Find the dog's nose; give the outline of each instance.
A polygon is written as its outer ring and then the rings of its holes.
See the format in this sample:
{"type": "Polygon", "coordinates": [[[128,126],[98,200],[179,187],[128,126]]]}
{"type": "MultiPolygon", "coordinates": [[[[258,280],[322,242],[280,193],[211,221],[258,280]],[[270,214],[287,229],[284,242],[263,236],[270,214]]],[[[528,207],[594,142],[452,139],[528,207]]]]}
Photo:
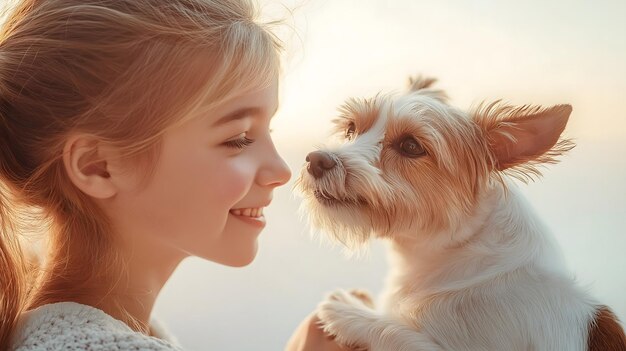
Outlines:
{"type": "Polygon", "coordinates": [[[306,157],[306,161],[309,162],[307,170],[311,175],[317,179],[321,178],[326,171],[331,169],[336,166],[336,162],[328,153],[321,151],[316,151],[309,153],[306,157]]]}

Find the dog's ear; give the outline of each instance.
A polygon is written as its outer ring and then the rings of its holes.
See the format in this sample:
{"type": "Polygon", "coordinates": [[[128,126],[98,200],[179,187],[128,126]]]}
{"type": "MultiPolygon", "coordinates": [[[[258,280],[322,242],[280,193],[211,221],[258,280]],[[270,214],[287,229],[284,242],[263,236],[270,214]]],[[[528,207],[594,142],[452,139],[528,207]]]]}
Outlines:
{"type": "Polygon", "coordinates": [[[415,77],[409,77],[409,90],[411,91],[415,91],[423,89],[430,88],[437,80],[434,78],[429,78],[419,75],[415,77]]]}
{"type": "Polygon", "coordinates": [[[433,89],[432,86],[437,80],[434,78],[429,78],[419,75],[415,77],[409,77],[408,82],[408,88],[410,92],[419,92],[420,94],[427,95],[443,102],[447,102],[448,97],[444,91],[439,89],[433,89]]]}
{"type": "Polygon", "coordinates": [[[547,108],[529,106],[515,107],[502,104],[498,101],[487,105],[481,105],[472,115],[473,119],[482,129],[487,139],[487,144],[493,157],[493,165],[495,169],[501,171],[518,167],[518,172],[529,178],[540,173],[534,165],[543,163],[557,163],[555,157],[561,155],[575,146],[569,139],[559,139],[567,123],[572,110],[571,105],[558,105],[547,108]]]}

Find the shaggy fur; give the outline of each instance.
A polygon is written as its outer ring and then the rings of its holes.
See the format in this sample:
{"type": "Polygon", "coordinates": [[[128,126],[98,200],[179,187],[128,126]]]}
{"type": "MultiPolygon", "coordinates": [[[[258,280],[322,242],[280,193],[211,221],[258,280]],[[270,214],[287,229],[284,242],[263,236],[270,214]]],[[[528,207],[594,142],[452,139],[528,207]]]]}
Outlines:
{"type": "Polygon", "coordinates": [[[449,105],[444,92],[432,88],[435,79],[410,79],[408,92],[394,95],[380,94],[370,99],[350,99],[340,110],[341,116],[335,120],[335,128],[343,142],[334,147],[324,147],[310,154],[296,184],[305,199],[303,208],[313,226],[327,233],[350,249],[357,249],[374,237],[388,240],[391,265],[382,305],[374,309],[363,295],[337,290],[318,306],[318,314],[326,331],[344,343],[373,351],[392,350],[484,350],[539,351],[626,350],[623,330],[612,313],[581,289],[564,267],[558,248],[539,218],[509,180],[505,172],[526,181],[539,175],[538,165],[555,162],[556,157],[574,147],[571,141],[560,138],[572,110],[568,104],[546,108],[529,106],[513,107],[498,102],[483,105],[468,114],[449,105]]]}

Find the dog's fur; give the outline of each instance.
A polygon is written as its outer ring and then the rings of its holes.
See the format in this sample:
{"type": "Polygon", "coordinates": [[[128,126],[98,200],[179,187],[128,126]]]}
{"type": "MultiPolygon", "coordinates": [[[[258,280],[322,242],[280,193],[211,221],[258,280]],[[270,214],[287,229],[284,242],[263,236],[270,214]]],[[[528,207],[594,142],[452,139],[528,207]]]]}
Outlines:
{"type": "Polygon", "coordinates": [[[373,237],[388,239],[391,264],[383,305],[377,309],[371,308],[364,296],[338,290],[319,305],[318,314],[326,331],[343,343],[374,351],[393,350],[509,350],[529,351],[626,350],[626,337],[614,315],[577,286],[563,266],[559,251],[546,228],[504,173],[526,180],[539,175],[537,165],[556,162],[555,157],[572,148],[573,142],[560,138],[572,110],[568,104],[549,107],[511,107],[500,103],[484,104],[471,113],[465,113],[449,105],[444,92],[432,88],[433,79],[410,79],[410,90],[401,94],[378,95],[370,99],[351,99],[341,108],[341,115],[335,122],[338,134],[345,140],[335,147],[326,147],[310,154],[296,184],[305,198],[304,208],[313,225],[350,248],[357,248],[373,237]]]}

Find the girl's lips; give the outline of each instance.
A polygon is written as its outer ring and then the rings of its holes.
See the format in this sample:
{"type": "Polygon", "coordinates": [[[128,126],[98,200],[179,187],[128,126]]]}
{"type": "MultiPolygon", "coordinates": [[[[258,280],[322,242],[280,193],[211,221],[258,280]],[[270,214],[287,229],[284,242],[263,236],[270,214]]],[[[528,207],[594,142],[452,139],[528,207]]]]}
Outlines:
{"type": "Polygon", "coordinates": [[[266,224],[265,218],[263,214],[263,206],[258,208],[250,208],[232,209],[228,212],[236,218],[244,222],[259,228],[263,228],[266,224]]]}

